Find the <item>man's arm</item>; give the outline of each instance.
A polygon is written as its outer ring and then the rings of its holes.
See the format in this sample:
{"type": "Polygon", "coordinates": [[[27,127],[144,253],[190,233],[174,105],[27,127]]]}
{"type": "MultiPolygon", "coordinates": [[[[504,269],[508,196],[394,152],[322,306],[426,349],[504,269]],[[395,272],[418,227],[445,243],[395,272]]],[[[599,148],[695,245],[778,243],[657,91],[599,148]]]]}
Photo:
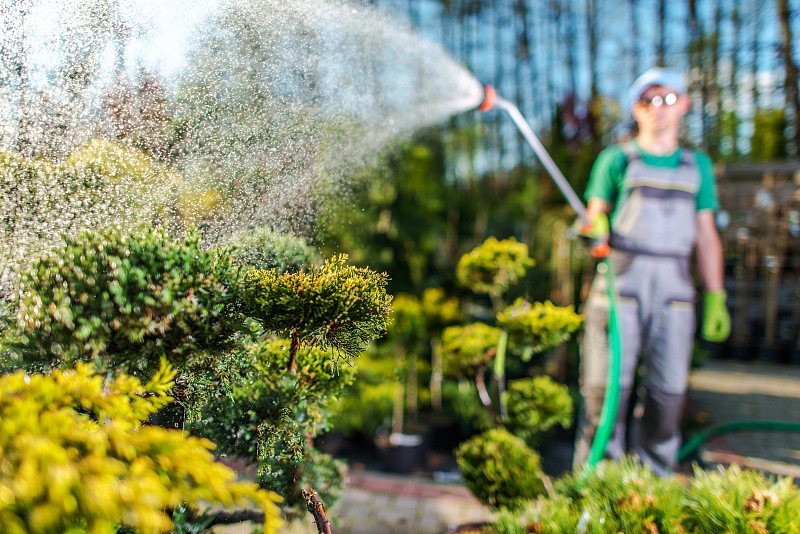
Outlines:
{"type": "Polygon", "coordinates": [[[697,213],[697,253],[698,269],[706,291],[715,291],[724,289],[723,253],[722,244],[715,223],[714,212],[710,210],[702,210],[697,213]]]}
{"type": "Polygon", "coordinates": [[[596,197],[592,197],[588,202],[587,207],[587,217],[589,222],[593,221],[597,215],[602,214],[609,215],[611,206],[608,202],[602,199],[596,197]]]}

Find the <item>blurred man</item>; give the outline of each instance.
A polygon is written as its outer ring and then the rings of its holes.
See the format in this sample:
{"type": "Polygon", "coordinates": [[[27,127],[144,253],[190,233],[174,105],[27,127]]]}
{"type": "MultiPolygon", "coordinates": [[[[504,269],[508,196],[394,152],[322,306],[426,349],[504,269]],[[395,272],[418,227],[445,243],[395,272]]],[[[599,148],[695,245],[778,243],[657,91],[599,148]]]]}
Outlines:
{"type": "MultiPolygon", "coordinates": [[[[661,476],[673,471],[680,444],[679,426],[690,364],[695,326],[694,302],[695,293],[690,272],[690,257],[696,252],[698,270],[704,286],[703,301],[702,336],[709,341],[722,342],[729,336],[730,322],[723,285],[722,245],[714,222],[718,205],[712,162],[704,153],[679,147],[679,129],[692,104],[680,73],[655,67],[641,75],[629,89],[631,111],[639,129],[634,140],[604,149],[594,163],[586,193],[589,225],[581,232],[597,242],[610,245],[609,260],[616,272],[617,306],[622,338],[621,394],[616,425],[606,449],[606,458],[618,459],[625,453],[634,455],[661,476]],[[626,420],[636,373],[642,363],[641,392],[628,444],[626,420]]],[[[603,276],[594,280],[584,311],[586,323],[581,350],[581,392],[584,399],[573,465],[578,468],[586,462],[598,425],[608,378],[608,300],[603,276]]]]}

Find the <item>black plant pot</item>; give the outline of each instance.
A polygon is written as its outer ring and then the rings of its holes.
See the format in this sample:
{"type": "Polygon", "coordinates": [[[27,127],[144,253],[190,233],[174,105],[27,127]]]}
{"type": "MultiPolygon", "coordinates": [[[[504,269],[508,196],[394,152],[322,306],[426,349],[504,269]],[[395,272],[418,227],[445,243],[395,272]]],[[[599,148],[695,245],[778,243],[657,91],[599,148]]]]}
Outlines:
{"type": "Polygon", "coordinates": [[[393,433],[392,435],[376,437],[376,445],[379,450],[384,469],[389,472],[401,474],[409,474],[421,468],[424,464],[426,447],[422,435],[393,433]]]}

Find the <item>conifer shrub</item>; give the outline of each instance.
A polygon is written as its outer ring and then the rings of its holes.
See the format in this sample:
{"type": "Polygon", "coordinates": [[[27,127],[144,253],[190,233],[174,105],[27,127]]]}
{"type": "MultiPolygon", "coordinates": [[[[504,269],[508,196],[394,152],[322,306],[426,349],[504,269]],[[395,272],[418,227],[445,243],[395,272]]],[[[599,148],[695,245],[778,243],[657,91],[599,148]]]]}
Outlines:
{"type": "Polygon", "coordinates": [[[755,471],[742,469],[736,466],[730,468],[706,472],[696,469],[685,499],[685,518],[683,523],[687,531],[707,533],[716,532],[744,532],[796,534],[800,533],[800,490],[790,478],[769,477],[755,471]]]}
{"type": "Polygon", "coordinates": [[[557,306],[549,301],[531,303],[522,299],[516,299],[514,303],[500,312],[497,317],[498,325],[507,331],[511,345],[530,355],[551,349],[569,340],[572,335],[581,328],[583,321],[582,316],[574,311],[574,306],[557,306]]]}
{"type": "Polygon", "coordinates": [[[544,486],[538,453],[528,447],[523,441],[502,428],[493,428],[464,442],[456,449],[456,459],[466,485],[477,498],[495,509],[520,507],[544,492],[544,486]]]}
{"type": "Polygon", "coordinates": [[[547,375],[513,380],[509,383],[508,396],[508,413],[504,424],[509,431],[524,440],[530,446],[536,446],[540,444],[544,434],[556,425],[566,428],[572,423],[574,409],[572,398],[566,385],[557,383],[547,375]]]}
{"type": "Polygon", "coordinates": [[[658,477],[637,461],[628,458],[616,462],[602,461],[590,472],[567,475],[555,483],[553,493],[530,501],[526,506],[511,510],[500,510],[491,531],[501,534],[545,533],[554,534],[635,532],[677,534],[714,534],[725,533],[792,534],[800,532],[800,491],[790,478],[780,478],[733,466],[704,471],[697,466],[692,477],[658,477]]]}
{"type": "Polygon", "coordinates": [[[219,453],[240,458],[257,467],[259,484],[286,496],[289,505],[299,505],[301,501],[299,491],[302,487],[313,486],[327,507],[332,506],[340,494],[344,471],[343,464],[312,448],[309,443],[315,436],[329,428],[332,410],[330,406],[355,379],[355,366],[348,362],[334,360],[328,351],[312,347],[300,347],[297,356],[297,369],[293,372],[287,372],[290,340],[277,339],[249,340],[243,343],[227,358],[205,375],[210,383],[228,384],[222,387],[200,386],[198,393],[208,394],[197,411],[190,414],[188,429],[195,435],[206,437],[217,444],[219,453]]]}
{"type": "Polygon", "coordinates": [[[236,481],[236,475],[231,469],[214,461],[212,443],[180,432],[143,424],[148,416],[171,401],[167,393],[173,384],[174,372],[166,363],[160,367],[146,385],[134,376],[120,374],[111,379],[98,375],[91,365],[79,362],[74,370],[57,370],[48,375],[28,374],[20,371],[0,377],[0,532],[11,534],[60,534],[71,532],[113,533],[127,529],[139,532],[168,532],[172,529],[171,512],[188,506],[203,510],[210,506],[256,507],[264,511],[264,532],[277,532],[281,521],[277,494],[259,489],[254,483],[236,481]]]}
{"type": "Polygon", "coordinates": [[[456,278],[462,285],[471,289],[477,293],[488,294],[494,297],[498,297],[505,293],[509,288],[517,284],[529,268],[535,265],[534,260],[529,256],[527,244],[517,242],[514,238],[499,240],[494,237],[489,237],[480,245],[460,258],[456,270],[456,278]]]}
{"type": "Polygon", "coordinates": [[[328,260],[321,266],[311,266],[307,271],[280,274],[272,270],[250,269],[245,282],[244,312],[261,323],[265,329],[292,340],[288,369],[294,369],[294,355],[300,344],[309,344],[348,357],[358,356],[369,341],[381,336],[386,332],[391,306],[392,297],[384,290],[389,277],[384,273],[347,265],[348,256],[343,254],[328,260]]]}
{"type": "Polygon", "coordinates": [[[183,367],[194,351],[228,346],[232,334],[242,329],[242,318],[238,311],[241,295],[240,269],[224,251],[207,250],[200,246],[200,234],[192,231],[182,240],[174,239],[158,228],[147,228],[128,234],[116,227],[99,232],[86,231],[73,238],[66,237],[63,245],[33,263],[32,269],[21,274],[16,316],[16,325],[23,341],[19,348],[27,367],[35,369],[74,365],[77,361],[93,361],[104,370],[119,370],[147,377],[158,368],[160,355],[165,355],[174,366],[183,367]]]}
{"type": "Polygon", "coordinates": [[[65,239],[63,247],[36,261],[32,271],[21,276],[13,323],[3,329],[0,350],[21,357],[20,365],[29,371],[66,368],[90,361],[100,373],[112,378],[124,372],[147,378],[158,372],[162,355],[179,371],[173,395],[187,412],[188,427],[194,434],[218,442],[218,454],[239,456],[258,466],[258,483],[285,496],[287,507],[303,508],[301,490],[310,485],[330,506],[343,485],[342,464],[313,450],[313,437],[330,426],[331,404],[354,379],[353,359],[371,341],[385,331],[392,300],[385,290],[387,275],[346,265],[345,255],[304,271],[279,273],[241,265],[226,249],[205,249],[194,230],[181,240],[156,227],[127,234],[116,228],[65,239]]]}

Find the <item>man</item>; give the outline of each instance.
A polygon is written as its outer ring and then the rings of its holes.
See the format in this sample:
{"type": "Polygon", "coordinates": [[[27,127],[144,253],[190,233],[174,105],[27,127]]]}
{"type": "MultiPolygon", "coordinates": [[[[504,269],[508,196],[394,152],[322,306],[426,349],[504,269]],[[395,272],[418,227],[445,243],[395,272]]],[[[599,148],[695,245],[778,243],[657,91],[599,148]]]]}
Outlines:
{"type": "MultiPolygon", "coordinates": [[[[714,222],[718,205],[712,163],[705,153],[679,148],[679,129],[692,103],[680,73],[655,67],[641,75],[630,88],[631,110],[639,131],[632,141],[604,149],[594,164],[586,193],[589,226],[583,232],[611,247],[609,259],[616,273],[617,310],[622,338],[621,395],[616,424],[605,455],[616,460],[626,453],[634,455],[661,476],[674,470],[680,443],[679,426],[690,364],[695,326],[694,307],[695,291],[690,273],[690,258],[695,252],[698,270],[704,286],[702,336],[717,343],[727,338],[730,328],[723,282],[722,245],[714,222]],[[628,447],[626,422],[635,376],[642,363],[641,392],[628,447]]],[[[608,377],[608,299],[603,276],[595,277],[584,311],[586,323],[581,351],[581,391],[584,402],[576,444],[574,467],[585,464],[597,429],[608,377]]]]}

